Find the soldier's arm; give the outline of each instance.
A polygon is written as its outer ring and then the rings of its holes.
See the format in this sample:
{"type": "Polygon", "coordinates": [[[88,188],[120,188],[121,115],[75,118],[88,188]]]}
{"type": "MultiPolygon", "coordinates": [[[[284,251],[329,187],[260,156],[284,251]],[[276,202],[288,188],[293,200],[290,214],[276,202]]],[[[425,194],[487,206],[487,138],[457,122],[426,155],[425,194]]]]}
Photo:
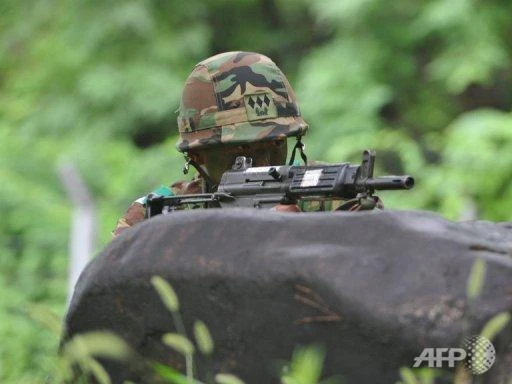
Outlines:
{"type": "MultiPolygon", "coordinates": [[[[132,203],[124,215],[118,220],[115,228],[112,232],[113,237],[118,236],[121,232],[146,219],[146,205],[147,195],[138,199],[132,203]]],[[[179,181],[171,185],[171,187],[162,186],[150,192],[157,195],[168,196],[190,194],[201,193],[202,181],[199,177],[188,182],[184,181],[179,181]]]]}
{"type": "MultiPolygon", "coordinates": [[[[118,236],[121,232],[146,219],[146,205],[147,195],[138,199],[132,203],[124,215],[118,220],[115,228],[112,232],[113,237],[118,236]]],[[[174,195],[174,191],[170,188],[163,186],[161,186],[150,193],[166,196],[170,196],[174,195]]]]}
{"type": "Polygon", "coordinates": [[[113,237],[118,236],[121,232],[142,221],[145,219],[146,209],[144,204],[138,201],[134,201],[136,202],[132,203],[124,215],[118,220],[115,228],[112,232],[113,237]]]}

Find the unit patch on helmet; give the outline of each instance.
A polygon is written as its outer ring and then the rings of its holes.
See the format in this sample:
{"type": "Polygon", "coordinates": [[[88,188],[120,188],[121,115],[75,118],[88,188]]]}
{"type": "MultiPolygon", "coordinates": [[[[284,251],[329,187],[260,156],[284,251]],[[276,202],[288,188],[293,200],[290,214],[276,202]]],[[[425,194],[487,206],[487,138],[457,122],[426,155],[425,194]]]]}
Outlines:
{"type": "Polygon", "coordinates": [[[257,93],[259,94],[245,95],[244,98],[245,105],[248,121],[272,118],[277,118],[277,108],[272,97],[271,93],[257,93]]]}

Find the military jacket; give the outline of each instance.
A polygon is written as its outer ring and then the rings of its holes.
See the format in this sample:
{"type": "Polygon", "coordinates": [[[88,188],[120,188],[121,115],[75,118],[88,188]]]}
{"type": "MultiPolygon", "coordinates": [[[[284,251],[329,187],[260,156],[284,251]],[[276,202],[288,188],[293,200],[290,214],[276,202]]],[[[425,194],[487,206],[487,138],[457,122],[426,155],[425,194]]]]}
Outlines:
{"type": "MultiPolygon", "coordinates": [[[[146,207],[147,195],[134,201],[123,216],[118,220],[115,228],[112,233],[115,237],[123,231],[140,222],[146,219],[146,207]]],[[[190,181],[179,181],[174,183],[169,187],[162,186],[151,192],[158,195],[166,196],[181,195],[201,193],[203,192],[203,180],[199,178],[196,178],[190,181]]]]}

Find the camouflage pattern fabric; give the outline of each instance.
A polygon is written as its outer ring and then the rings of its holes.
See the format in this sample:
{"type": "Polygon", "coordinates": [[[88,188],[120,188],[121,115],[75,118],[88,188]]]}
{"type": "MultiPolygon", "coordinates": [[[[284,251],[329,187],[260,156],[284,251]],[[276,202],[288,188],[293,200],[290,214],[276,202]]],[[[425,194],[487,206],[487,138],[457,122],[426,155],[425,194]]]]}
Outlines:
{"type": "Polygon", "coordinates": [[[223,143],[240,144],[303,135],[307,132],[308,126],[301,116],[295,95],[287,79],[274,62],[267,57],[260,54],[247,52],[227,52],[209,58],[197,64],[185,84],[178,116],[178,125],[180,136],[177,146],[179,151],[186,152],[191,149],[197,149],[223,143]]]}
{"type": "MultiPolygon", "coordinates": [[[[118,235],[125,230],[146,219],[146,204],[145,206],[148,194],[134,201],[123,216],[118,220],[115,229],[111,232],[114,237],[118,235]]],[[[164,196],[181,195],[203,193],[203,180],[200,178],[196,178],[191,181],[179,181],[174,183],[169,187],[160,187],[150,193],[158,194],[164,196]]]]}
{"type": "Polygon", "coordinates": [[[306,212],[315,212],[330,211],[335,209],[341,205],[344,202],[340,200],[334,200],[331,199],[327,200],[300,200],[298,205],[301,211],[306,212]]]}

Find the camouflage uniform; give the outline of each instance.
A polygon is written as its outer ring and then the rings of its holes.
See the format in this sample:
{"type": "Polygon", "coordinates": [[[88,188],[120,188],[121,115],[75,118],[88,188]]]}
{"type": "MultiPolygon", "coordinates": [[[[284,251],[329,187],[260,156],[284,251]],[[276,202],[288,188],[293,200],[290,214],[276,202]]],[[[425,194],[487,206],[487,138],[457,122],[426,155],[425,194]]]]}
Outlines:
{"type": "MultiPolygon", "coordinates": [[[[267,57],[260,54],[247,52],[228,52],[216,55],[197,64],[185,83],[178,116],[178,127],[180,138],[177,144],[178,150],[185,153],[221,145],[238,145],[282,139],[292,136],[300,137],[307,132],[308,124],[302,119],[296,97],[287,79],[274,62],[267,57]]],[[[123,217],[119,219],[113,234],[117,235],[127,228],[145,219],[145,196],[132,204],[123,217]]],[[[205,192],[201,178],[188,182],[182,181],[172,184],[170,188],[163,187],[154,192],[165,195],[198,193],[205,192]]]]}
{"type": "MultiPolygon", "coordinates": [[[[140,222],[146,219],[146,205],[147,195],[138,199],[132,203],[124,215],[118,220],[115,228],[112,232],[113,236],[117,236],[123,231],[140,222]]],[[[199,177],[191,181],[180,181],[173,184],[170,187],[162,186],[152,191],[151,193],[164,196],[168,196],[188,194],[203,193],[203,182],[199,177]]]]}

